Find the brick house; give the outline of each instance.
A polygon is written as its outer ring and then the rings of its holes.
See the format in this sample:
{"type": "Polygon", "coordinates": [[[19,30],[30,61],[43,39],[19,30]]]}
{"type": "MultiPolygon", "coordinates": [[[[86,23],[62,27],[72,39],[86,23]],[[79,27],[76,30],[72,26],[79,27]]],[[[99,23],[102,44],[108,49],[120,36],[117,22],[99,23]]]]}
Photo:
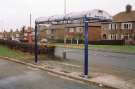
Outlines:
{"type": "MultiPolygon", "coordinates": [[[[64,38],[65,36],[67,40],[77,40],[82,39],[82,38],[84,35],[83,24],[67,24],[66,26],[62,24],[58,25],[53,25],[49,27],[50,28],[43,26],[38,28],[40,29],[39,32],[40,35],[39,36],[40,39],[39,40],[46,38],[48,39],[59,40],[64,40],[64,38]]],[[[88,34],[89,41],[96,41],[101,40],[101,25],[100,23],[96,24],[98,23],[94,24],[89,24],[89,31],[88,29],[89,35],[88,34]]]]}
{"type": "Polygon", "coordinates": [[[11,40],[15,40],[15,36],[13,30],[11,29],[9,33],[10,37],[11,40]]]}
{"type": "Polygon", "coordinates": [[[16,32],[15,30],[14,32],[11,28],[10,32],[4,31],[5,32],[0,32],[0,39],[7,40],[14,40],[19,41],[20,39],[19,33],[20,35],[20,33],[17,28],[16,32]]]}
{"type": "Polygon", "coordinates": [[[20,32],[17,28],[15,32],[13,32],[14,40],[19,41],[20,41],[20,32]]]}
{"type": "Polygon", "coordinates": [[[4,33],[0,32],[0,39],[3,39],[3,34],[4,33]]]}
{"type": "Polygon", "coordinates": [[[10,40],[10,33],[5,31],[3,33],[3,40],[10,40]]]}
{"type": "MultiPolygon", "coordinates": [[[[38,28],[38,29],[40,32],[40,38],[44,37],[48,39],[60,40],[64,40],[66,38],[68,40],[80,40],[84,39],[84,29],[83,18],[86,14],[90,20],[91,19],[92,22],[96,20],[110,20],[113,18],[106,12],[101,10],[95,9],[94,10],[76,13],[76,12],[71,13],[64,15],[59,15],[47,17],[43,17],[36,19],[36,22],[42,23],[46,25],[45,27],[44,25],[44,27],[40,25],[38,28]],[[43,29],[45,30],[40,30],[43,29]]],[[[90,41],[96,41],[101,40],[101,24],[100,22],[92,23],[90,21],[89,26],[88,34],[89,40],[90,41]]]]}
{"type": "Polygon", "coordinates": [[[102,31],[101,36],[102,34],[102,39],[115,40],[120,40],[125,39],[127,41],[135,41],[135,10],[132,10],[132,6],[131,5],[127,5],[126,8],[126,10],[117,14],[113,16],[113,21],[108,23],[103,23],[102,26],[102,31]]]}
{"type": "Polygon", "coordinates": [[[47,38],[47,32],[48,28],[47,27],[42,25],[43,26],[39,26],[38,29],[38,34],[39,32],[38,39],[41,40],[47,38]]]}
{"type": "Polygon", "coordinates": [[[40,33],[39,38],[40,40],[45,38],[50,39],[59,40],[63,40],[64,38],[64,32],[65,26],[63,25],[53,25],[49,27],[45,26],[39,26],[39,35],[40,33]]]}
{"type": "Polygon", "coordinates": [[[9,33],[11,41],[12,40],[13,40],[19,41],[19,35],[18,37],[17,32],[19,32],[17,28],[16,31],[14,31],[11,29],[9,33]]]}
{"type": "Polygon", "coordinates": [[[33,42],[34,38],[33,35],[34,37],[33,33],[34,29],[29,27],[25,28],[27,27],[23,26],[20,32],[20,40],[23,42],[27,42],[31,44],[33,42]]]}
{"type": "MultiPolygon", "coordinates": [[[[67,31],[68,29],[67,33],[67,37],[71,38],[72,40],[72,38],[77,39],[81,39],[81,38],[84,34],[84,29],[83,24],[71,24],[66,27],[68,28],[67,31]]],[[[88,37],[89,41],[96,41],[101,40],[101,24],[99,23],[93,23],[95,24],[89,23],[88,33],[88,37]]]]}

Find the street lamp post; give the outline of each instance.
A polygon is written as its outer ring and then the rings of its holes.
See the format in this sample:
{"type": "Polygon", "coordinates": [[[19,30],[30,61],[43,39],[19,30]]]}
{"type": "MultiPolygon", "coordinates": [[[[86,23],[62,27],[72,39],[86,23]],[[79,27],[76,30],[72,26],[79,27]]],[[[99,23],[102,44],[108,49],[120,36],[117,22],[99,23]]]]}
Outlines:
{"type": "Polygon", "coordinates": [[[67,10],[66,6],[67,7],[66,1],[67,3],[67,0],[64,0],[64,13],[66,16],[66,8],[67,10]]]}
{"type": "MultiPolygon", "coordinates": [[[[64,35],[64,45],[66,45],[66,21],[63,22],[65,22],[65,26],[64,35]]],[[[64,0],[64,14],[66,17],[66,6],[67,8],[66,4],[66,0],[64,0]]]]}
{"type": "MultiPolygon", "coordinates": [[[[64,36],[64,44],[65,48],[63,52],[63,59],[66,59],[66,20],[64,21],[65,23],[64,36]]],[[[66,0],[64,0],[64,14],[66,18],[66,0]]]]}

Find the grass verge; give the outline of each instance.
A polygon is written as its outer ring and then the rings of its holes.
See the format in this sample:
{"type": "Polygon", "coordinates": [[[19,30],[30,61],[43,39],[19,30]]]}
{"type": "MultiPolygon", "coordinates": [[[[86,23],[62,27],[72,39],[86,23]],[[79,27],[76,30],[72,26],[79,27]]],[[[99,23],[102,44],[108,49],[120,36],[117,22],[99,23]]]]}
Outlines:
{"type": "Polygon", "coordinates": [[[24,53],[20,51],[11,49],[6,46],[0,45],[0,56],[13,58],[21,60],[26,59],[27,59],[32,55],[27,54],[29,53],[24,53]]]}
{"type": "Polygon", "coordinates": [[[89,48],[92,49],[102,50],[114,52],[125,53],[131,53],[135,54],[135,46],[125,45],[124,46],[118,45],[89,45],[89,48]]]}
{"type": "MultiPolygon", "coordinates": [[[[19,60],[27,62],[33,62],[34,60],[34,54],[29,53],[25,52],[22,52],[18,50],[11,49],[6,46],[0,45],[0,56],[5,57],[13,58],[19,60]]],[[[45,60],[49,59],[47,55],[43,54],[41,54],[37,56],[41,59],[39,60],[45,60]]]]}

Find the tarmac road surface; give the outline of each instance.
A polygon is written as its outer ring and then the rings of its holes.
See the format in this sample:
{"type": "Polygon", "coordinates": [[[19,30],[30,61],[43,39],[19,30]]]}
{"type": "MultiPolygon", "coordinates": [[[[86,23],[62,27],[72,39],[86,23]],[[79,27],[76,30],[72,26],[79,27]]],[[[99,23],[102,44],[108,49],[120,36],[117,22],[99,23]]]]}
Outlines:
{"type": "Polygon", "coordinates": [[[23,65],[9,61],[1,59],[0,60],[0,89],[102,89],[96,86],[90,85],[89,85],[81,83],[71,80],[58,77],[59,76],[50,75],[48,72],[33,68],[23,65]]]}

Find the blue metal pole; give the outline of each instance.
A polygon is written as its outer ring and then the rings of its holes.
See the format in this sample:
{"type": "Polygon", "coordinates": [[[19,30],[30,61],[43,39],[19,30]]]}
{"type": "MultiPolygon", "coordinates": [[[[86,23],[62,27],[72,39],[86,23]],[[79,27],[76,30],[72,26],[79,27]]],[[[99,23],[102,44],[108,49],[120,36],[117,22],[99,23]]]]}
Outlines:
{"type": "Polygon", "coordinates": [[[38,61],[38,51],[37,38],[37,23],[35,23],[35,52],[34,50],[35,54],[35,63],[39,62],[38,61]]]}
{"type": "Polygon", "coordinates": [[[84,20],[84,30],[85,38],[85,42],[84,55],[84,77],[87,78],[88,78],[88,19],[85,15],[84,20]]]}

